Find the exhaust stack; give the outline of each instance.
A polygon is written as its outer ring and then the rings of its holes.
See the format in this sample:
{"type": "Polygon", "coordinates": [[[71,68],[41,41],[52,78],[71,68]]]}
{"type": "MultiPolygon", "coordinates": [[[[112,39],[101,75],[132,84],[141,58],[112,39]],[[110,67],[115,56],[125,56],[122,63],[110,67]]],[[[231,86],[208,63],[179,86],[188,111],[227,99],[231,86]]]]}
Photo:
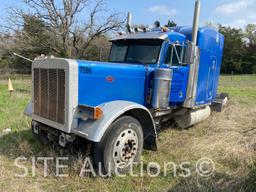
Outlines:
{"type": "Polygon", "coordinates": [[[127,27],[126,31],[127,33],[131,33],[132,17],[132,15],[129,11],[127,17],[127,22],[126,29],[127,27]]]}
{"type": "Polygon", "coordinates": [[[200,1],[198,0],[196,0],[195,4],[194,13],[193,27],[192,31],[193,29],[192,34],[192,41],[196,46],[197,42],[198,31],[199,25],[200,9],[201,5],[200,6],[200,1]]]}
{"type": "Polygon", "coordinates": [[[194,15],[192,31],[192,43],[191,41],[188,45],[188,51],[186,57],[189,64],[190,62],[189,76],[187,88],[186,99],[183,105],[184,107],[189,108],[193,108],[195,105],[196,91],[197,89],[198,73],[200,53],[198,48],[197,47],[198,31],[199,27],[200,7],[200,0],[196,0],[195,4],[194,15]]]}

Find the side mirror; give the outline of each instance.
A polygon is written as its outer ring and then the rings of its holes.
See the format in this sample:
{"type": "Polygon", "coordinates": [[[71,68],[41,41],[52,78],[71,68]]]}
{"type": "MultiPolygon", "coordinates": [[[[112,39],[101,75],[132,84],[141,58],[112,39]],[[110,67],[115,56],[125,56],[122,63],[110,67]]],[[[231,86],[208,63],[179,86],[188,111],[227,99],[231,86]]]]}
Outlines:
{"type": "Polygon", "coordinates": [[[184,63],[188,64],[192,64],[194,63],[195,53],[195,49],[196,47],[194,43],[193,42],[189,42],[188,41],[187,46],[185,50],[185,54],[184,63]]]}

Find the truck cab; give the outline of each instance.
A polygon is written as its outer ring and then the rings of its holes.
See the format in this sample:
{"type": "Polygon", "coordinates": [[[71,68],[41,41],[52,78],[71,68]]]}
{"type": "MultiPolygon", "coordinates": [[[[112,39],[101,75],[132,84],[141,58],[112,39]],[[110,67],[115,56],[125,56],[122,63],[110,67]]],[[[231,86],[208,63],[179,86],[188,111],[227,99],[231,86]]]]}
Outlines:
{"type": "Polygon", "coordinates": [[[178,27],[169,29],[165,32],[161,30],[152,32],[145,32],[120,36],[112,39],[112,46],[109,57],[109,61],[106,63],[97,62],[79,61],[80,68],[79,71],[79,77],[81,84],[79,91],[84,92],[91,90],[89,94],[81,94],[80,102],[86,105],[96,106],[104,102],[108,102],[114,100],[124,100],[138,103],[148,108],[152,108],[153,87],[154,71],[162,69],[168,69],[171,77],[170,86],[169,104],[165,107],[176,108],[182,107],[191,108],[198,107],[209,104],[215,99],[217,92],[217,88],[221,64],[224,41],[224,37],[219,33],[212,29],[206,28],[200,28],[198,32],[198,39],[197,46],[198,52],[195,56],[197,63],[191,63],[185,58],[189,51],[188,44],[191,40],[192,27],[178,27]],[[193,80],[190,73],[191,67],[197,67],[193,75],[193,80]],[[193,83],[193,95],[187,92],[193,83]],[[100,91],[97,87],[94,87],[93,83],[100,85],[100,91]],[[96,79],[93,75],[97,76],[96,79]]]}
{"type": "Polygon", "coordinates": [[[161,28],[132,33],[130,29],[126,34],[117,36],[111,40],[112,44],[108,62],[101,62],[48,57],[49,58],[36,58],[32,65],[32,99],[26,110],[26,114],[32,118],[32,132],[44,141],[55,140],[63,147],[79,138],[82,138],[93,143],[93,157],[96,167],[101,165],[103,170],[113,173],[118,170],[124,172],[139,158],[143,149],[157,150],[157,129],[167,121],[174,121],[178,127],[187,128],[208,118],[211,112],[209,107],[216,97],[223,52],[224,40],[223,35],[213,29],[205,28],[198,28],[198,17],[199,1],[197,1],[193,27],[185,27],[161,28]]]}

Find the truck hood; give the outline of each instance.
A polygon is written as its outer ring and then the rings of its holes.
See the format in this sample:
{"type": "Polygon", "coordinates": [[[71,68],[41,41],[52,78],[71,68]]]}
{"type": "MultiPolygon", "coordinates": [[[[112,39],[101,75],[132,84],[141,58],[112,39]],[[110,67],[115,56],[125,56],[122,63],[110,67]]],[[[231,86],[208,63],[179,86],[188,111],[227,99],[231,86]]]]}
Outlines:
{"type": "Polygon", "coordinates": [[[78,70],[78,103],[83,105],[96,106],[108,102],[118,100],[122,100],[134,102],[144,105],[145,101],[145,83],[147,74],[146,71],[146,67],[142,65],[101,62],[89,61],[77,61],[79,69],[78,70]]]}

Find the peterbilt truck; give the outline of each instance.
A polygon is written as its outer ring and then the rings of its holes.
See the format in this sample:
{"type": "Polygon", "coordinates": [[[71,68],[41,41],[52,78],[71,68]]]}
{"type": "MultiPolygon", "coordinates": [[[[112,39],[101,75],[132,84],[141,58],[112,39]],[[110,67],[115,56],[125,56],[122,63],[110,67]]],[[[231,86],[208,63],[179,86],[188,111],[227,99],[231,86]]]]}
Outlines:
{"type": "Polygon", "coordinates": [[[32,99],[25,112],[32,118],[32,130],[34,134],[45,140],[55,139],[62,148],[80,138],[93,143],[92,155],[95,165],[102,164],[104,170],[112,172],[117,169],[124,171],[139,158],[143,149],[152,150],[157,150],[157,140],[158,128],[167,121],[174,121],[177,127],[188,128],[208,118],[211,112],[210,107],[216,98],[218,83],[223,52],[224,36],[213,29],[205,27],[198,28],[200,7],[200,2],[196,1],[193,27],[161,27],[158,22],[153,29],[134,30],[131,26],[131,15],[128,14],[127,33],[115,37],[111,40],[112,44],[108,62],[101,62],[48,57],[39,57],[32,62],[32,99]]]}

